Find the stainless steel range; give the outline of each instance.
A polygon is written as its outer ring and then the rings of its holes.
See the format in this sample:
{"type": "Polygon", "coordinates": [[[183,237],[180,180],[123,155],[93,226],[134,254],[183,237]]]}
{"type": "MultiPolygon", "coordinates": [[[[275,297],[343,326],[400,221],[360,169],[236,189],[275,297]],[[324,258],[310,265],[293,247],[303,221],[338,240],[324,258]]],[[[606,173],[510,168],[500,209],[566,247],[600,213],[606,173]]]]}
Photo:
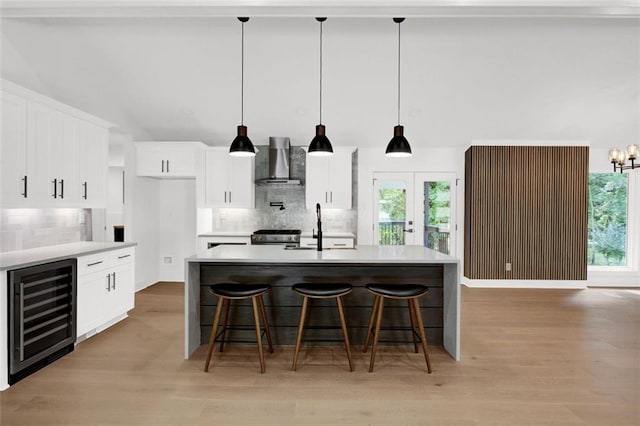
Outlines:
{"type": "Polygon", "coordinates": [[[254,245],[280,245],[299,246],[301,230],[285,230],[266,229],[260,230],[254,232],[251,237],[251,243],[254,245]]]}

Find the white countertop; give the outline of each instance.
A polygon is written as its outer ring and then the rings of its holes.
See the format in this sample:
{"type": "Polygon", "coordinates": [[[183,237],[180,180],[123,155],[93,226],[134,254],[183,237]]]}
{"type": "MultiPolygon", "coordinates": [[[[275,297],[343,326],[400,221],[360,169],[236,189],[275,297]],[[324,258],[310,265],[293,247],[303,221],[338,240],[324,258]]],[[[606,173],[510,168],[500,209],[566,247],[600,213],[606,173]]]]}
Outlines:
{"type": "Polygon", "coordinates": [[[227,262],[250,263],[355,263],[459,263],[458,259],[421,246],[358,246],[354,249],[330,249],[319,252],[315,250],[285,250],[283,246],[259,245],[233,246],[227,245],[222,245],[186,258],[187,262],[227,262]]]}
{"type": "Polygon", "coordinates": [[[16,269],[54,261],[83,256],[96,253],[135,246],[138,243],[127,242],[123,243],[83,241],[85,242],[78,242],[16,251],[0,253],[0,270],[16,269]]]}

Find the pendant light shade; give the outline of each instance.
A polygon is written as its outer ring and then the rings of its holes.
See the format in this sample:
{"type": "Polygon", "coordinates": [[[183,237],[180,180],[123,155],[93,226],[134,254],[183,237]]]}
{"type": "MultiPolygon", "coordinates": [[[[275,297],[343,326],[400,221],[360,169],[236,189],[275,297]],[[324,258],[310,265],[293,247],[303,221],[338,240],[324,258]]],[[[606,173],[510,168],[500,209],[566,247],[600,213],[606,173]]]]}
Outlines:
{"type": "Polygon", "coordinates": [[[398,91],[397,95],[398,103],[398,123],[394,128],[394,135],[393,137],[387,146],[385,155],[389,157],[408,157],[412,155],[410,144],[404,135],[404,127],[400,125],[400,90],[401,86],[400,84],[401,80],[400,75],[400,57],[401,59],[400,50],[401,45],[400,42],[400,25],[404,20],[406,18],[393,18],[393,21],[398,24],[398,91]]]}
{"type": "Polygon", "coordinates": [[[388,144],[386,150],[386,156],[391,157],[408,157],[412,155],[411,147],[408,141],[403,134],[404,127],[400,125],[394,126],[394,136],[388,144]]]}
{"type": "Polygon", "coordinates": [[[237,135],[234,139],[231,145],[230,150],[230,155],[237,156],[247,157],[256,155],[254,146],[250,140],[247,135],[247,126],[240,125],[237,129],[237,135]]]}
{"type": "Polygon", "coordinates": [[[309,146],[308,152],[310,155],[321,156],[330,156],[333,154],[333,150],[331,144],[329,140],[325,135],[325,126],[320,124],[316,126],[316,135],[312,140],[309,146]]]}
{"type": "Polygon", "coordinates": [[[247,128],[243,122],[243,118],[244,84],[244,24],[250,19],[247,17],[239,17],[238,20],[240,21],[242,26],[241,58],[241,125],[237,127],[237,135],[234,139],[230,147],[229,153],[233,156],[240,156],[244,157],[249,156],[255,156],[255,148],[251,141],[247,135],[247,128]]]}
{"type": "Polygon", "coordinates": [[[317,17],[316,19],[320,24],[320,84],[319,83],[320,93],[319,123],[316,127],[316,133],[309,146],[308,150],[308,154],[314,156],[329,156],[333,155],[333,149],[331,144],[325,133],[325,127],[322,123],[322,52],[322,24],[326,19],[326,17],[317,17]]]}

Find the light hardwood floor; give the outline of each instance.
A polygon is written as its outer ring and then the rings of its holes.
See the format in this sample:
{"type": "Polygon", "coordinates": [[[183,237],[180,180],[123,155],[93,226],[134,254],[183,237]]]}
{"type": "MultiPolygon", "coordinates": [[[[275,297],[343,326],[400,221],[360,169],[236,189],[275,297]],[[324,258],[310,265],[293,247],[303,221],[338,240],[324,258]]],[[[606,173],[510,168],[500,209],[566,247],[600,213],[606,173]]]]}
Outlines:
{"type": "Polygon", "coordinates": [[[462,361],[457,364],[439,348],[431,347],[433,374],[427,375],[423,355],[413,353],[410,346],[381,348],[374,373],[367,373],[368,357],[354,345],[355,372],[349,373],[342,346],[302,348],[297,372],[290,372],[293,347],[278,347],[266,360],[266,374],[260,374],[254,346],[227,345],[224,355],[216,351],[209,374],[202,371],[206,346],[202,346],[191,360],[183,360],[183,300],[181,284],[161,283],[136,294],[136,307],[127,320],[77,346],[74,352],[0,394],[0,425],[188,424],[303,425],[371,424],[376,425],[465,425],[488,424],[513,425],[640,425],[640,290],[589,289],[584,291],[475,289],[463,288],[462,361]]]}

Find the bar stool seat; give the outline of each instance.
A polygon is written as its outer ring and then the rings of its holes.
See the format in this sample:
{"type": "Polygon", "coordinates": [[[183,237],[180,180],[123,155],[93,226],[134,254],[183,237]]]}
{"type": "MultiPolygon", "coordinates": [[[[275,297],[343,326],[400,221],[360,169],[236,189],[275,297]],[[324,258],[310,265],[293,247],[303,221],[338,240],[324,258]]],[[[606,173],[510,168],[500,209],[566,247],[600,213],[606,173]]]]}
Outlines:
{"type": "Polygon", "coordinates": [[[309,299],[322,299],[335,298],[337,304],[348,362],[350,371],[353,371],[353,364],[345,317],[342,301],[342,296],[349,294],[353,288],[351,284],[341,283],[299,283],[292,286],[293,291],[303,296],[303,300],[293,361],[292,370],[296,372],[299,351],[302,343],[308,308],[309,303],[309,299]]]}
{"type": "Polygon", "coordinates": [[[375,297],[364,346],[364,353],[368,348],[370,338],[373,334],[374,338],[369,368],[369,372],[373,372],[379,337],[381,326],[384,303],[384,299],[394,299],[407,300],[409,312],[414,349],[417,354],[418,350],[418,341],[420,342],[424,353],[427,369],[430,375],[432,371],[428,351],[428,346],[422,316],[418,299],[429,291],[427,286],[420,284],[390,284],[370,283],[365,286],[375,297]]]}
{"type": "Polygon", "coordinates": [[[217,296],[218,300],[212,329],[209,344],[207,357],[205,363],[204,371],[208,372],[209,367],[215,343],[218,337],[220,337],[220,352],[222,352],[224,347],[226,331],[229,327],[228,324],[230,301],[234,300],[251,299],[252,304],[261,373],[265,373],[265,366],[262,341],[262,330],[264,330],[267,340],[270,353],[274,353],[264,304],[263,295],[268,292],[272,287],[268,284],[217,283],[210,286],[211,293],[217,296]],[[222,331],[218,333],[221,315],[223,310],[225,310],[225,317],[222,331]],[[260,316],[262,319],[262,328],[260,324],[260,316]]]}

